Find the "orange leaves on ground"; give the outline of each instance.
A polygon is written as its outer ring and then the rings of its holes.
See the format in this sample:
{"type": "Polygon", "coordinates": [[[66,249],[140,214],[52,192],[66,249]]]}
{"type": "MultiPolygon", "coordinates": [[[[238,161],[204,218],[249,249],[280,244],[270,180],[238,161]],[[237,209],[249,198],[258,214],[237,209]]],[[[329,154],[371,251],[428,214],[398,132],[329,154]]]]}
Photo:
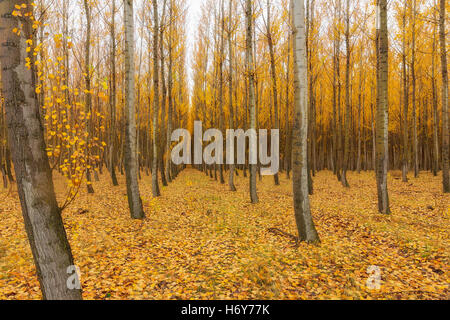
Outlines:
{"type": "MultiPolygon", "coordinates": [[[[93,299],[408,299],[449,299],[449,269],[448,197],[440,192],[440,179],[424,174],[407,184],[391,178],[389,186],[393,212],[392,216],[382,216],[376,212],[376,189],[373,173],[349,173],[350,189],[344,189],[331,173],[321,172],[315,179],[315,194],[312,198],[312,211],[322,242],[320,246],[296,244],[291,237],[297,234],[293,215],[291,182],[283,178],[279,187],[273,186],[273,178],[267,176],[258,185],[260,204],[252,206],[248,200],[248,182],[241,175],[236,179],[237,193],[229,192],[227,187],[192,169],[184,171],[169,187],[163,189],[163,197],[151,199],[151,179],[144,174],[141,181],[143,200],[147,216],[145,221],[132,221],[129,217],[124,178],[118,188],[111,187],[108,175],[95,184],[96,195],[88,195],[83,191],[63,215],[76,263],[81,269],[84,298],[93,299]],[[372,265],[380,272],[380,289],[369,289],[367,285],[372,265]]],[[[40,295],[30,251],[24,230],[17,194],[13,192],[0,206],[0,299],[39,299],[40,295]]],[[[62,177],[56,177],[56,186],[60,201],[64,200],[66,186],[62,177]]],[[[6,197],[8,191],[2,190],[0,198],[6,197]]]]}

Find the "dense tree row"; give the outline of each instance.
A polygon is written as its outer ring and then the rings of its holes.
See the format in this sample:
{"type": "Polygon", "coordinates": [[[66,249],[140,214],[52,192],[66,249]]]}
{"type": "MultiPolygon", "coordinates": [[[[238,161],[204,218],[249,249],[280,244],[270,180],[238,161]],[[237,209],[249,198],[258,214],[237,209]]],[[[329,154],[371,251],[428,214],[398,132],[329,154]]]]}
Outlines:
{"type": "MultiPolygon", "coordinates": [[[[316,170],[333,170],[345,187],[350,185],[346,178],[346,171],[374,170],[376,164],[377,56],[375,24],[377,8],[369,3],[343,0],[327,1],[306,1],[306,31],[307,37],[309,114],[308,147],[310,174],[314,177],[316,170]]],[[[396,170],[403,169],[405,182],[407,171],[412,170],[417,178],[421,170],[431,171],[436,175],[448,162],[446,155],[448,124],[445,120],[447,112],[439,88],[445,89],[440,71],[442,46],[439,42],[440,3],[435,1],[407,0],[390,3],[389,44],[389,120],[388,137],[389,169],[396,170]]],[[[227,119],[225,127],[250,127],[249,86],[246,82],[244,9],[237,3],[222,7],[220,1],[208,1],[204,8],[200,24],[195,55],[195,71],[193,97],[193,118],[202,120],[210,127],[220,127],[221,119],[227,119]],[[222,46],[224,35],[231,40],[231,45],[222,46]],[[211,12],[215,12],[211,23],[211,12]]],[[[254,1],[253,49],[255,74],[256,128],[281,128],[283,168],[289,177],[290,170],[293,90],[291,25],[289,21],[289,6],[286,1],[254,1]]]]}

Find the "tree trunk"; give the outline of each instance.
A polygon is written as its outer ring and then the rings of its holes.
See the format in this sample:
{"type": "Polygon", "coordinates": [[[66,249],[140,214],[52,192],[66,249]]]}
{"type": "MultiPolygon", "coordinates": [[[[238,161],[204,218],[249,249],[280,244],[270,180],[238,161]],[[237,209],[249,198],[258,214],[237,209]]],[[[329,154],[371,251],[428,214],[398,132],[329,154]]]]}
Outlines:
{"type": "MultiPolygon", "coordinates": [[[[40,118],[38,101],[35,92],[36,79],[32,67],[25,66],[25,59],[29,58],[33,67],[33,49],[30,53],[26,52],[26,41],[32,38],[32,30],[30,20],[15,17],[11,14],[17,6],[25,3],[29,9],[30,5],[29,0],[10,0],[0,2],[0,37],[2,42],[0,48],[0,59],[2,67],[3,95],[5,100],[6,118],[8,129],[9,143],[12,155],[18,187],[18,191],[26,229],[34,259],[38,278],[44,299],[57,300],[81,300],[81,289],[69,290],[68,267],[74,267],[73,258],[57,202],[52,179],[52,175],[47,156],[42,124],[40,118]],[[21,30],[20,37],[12,30],[16,28],[21,30]]],[[[78,275],[75,281],[79,283],[78,275]]]]}
{"type": "MultiPolygon", "coordinates": [[[[267,0],[267,39],[269,47],[270,60],[271,70],[272,86],[272,90],[274,110],[274,118],[275,116],[274,122],[275,124],[274,129],[279,129],[279,114],[277,81],[276,72],[275,58],[274,53],[273,39],[271,27],[271,22],[270,18],[271,12],[270,8],[271,8],[270,0],[267,0]]],[[[274,181],[275,185],[280,185],[278,172],[274,176],[274,181]]]]}
{"type": "Polygon", "coordinates": [[[387,180],[388,166],[388,119],[389,121],[388,112],[388,39],[387,16],[387,0],[377,0],[377,95],[376,130],[376,170],[379,208],[379,212],[385,214],[390,214],[387,180]]]}
{"type": "MultiPolygon", "coordinates": [[[[223,109],[224,99],[224,92],[223,94],[224,83],[223,79],[224,77],[223,73],[224,59],[224,52],[225,48],[224,39],[225,19],[224,6],[224,0],[221,0],[221,7],[220,20],[221,18],[220,36],[219,71],[219,129],[223,134],[224,130],[224,113],[223,109]]],[[[224,167],[222,163],[218,164],[219,168],[219,176],[221,184],[225,184],[224,173],[224,167]]]]}
{"type": "Polygon", "coordinates": [[[286,74],[286,86],[285,117],[285,147],[284,164],[286,172],[286,178],[290,180],[290,166],[291,154],[290,141],[291,133],[289,119],[289,113],[290,109],[289,107],[290,103],[289,94],[290,81],[291,59],[291,53],[292,37],[289,31],[288,40],[288,51],[287,55],[286,74]]]}
{"type": "MultiPolygon", "coordinates": [[[[232,38],[231,40],[232,34],[232,17],[233,9],[232,4],[233,4],[232,0],[229,0],[229,13],[228,36],[229,58],[229,72],[228,76],[229,86],[229,123],[230,129],[234,129],[233,100],[233,57],[232,38]]],[[[235,188],[234,182],[235,166],[233,161],[229,168],[229,187],[232,192],[236,191],[236,186],[235,188]]]]}
{"type": "Polygon", "coordinates": [[[305,32],[305,9],[302,1],[292,0],[291,5],[294,39],[293,52],[294,50],[294,88],[295,92],[293,136],[292,152],[293,156],[293,180],[294,202],[295,216],[300,240],[314,243],[320,241],[311,216],[308,188],[307,144],[308,124],[307,84],[308,80],[307,73],[306,41],[305,32]]]}
{"type": "Polygon", "coordinates": [[[92,184],[90,165],[91,165],[90,156],[89,140],[90,140],[92,132],[91,128],[91,124],[92,114],[91,116],[92,108],[91,81],[90,60],[91,36],[91,10],[90,5],[88,0],[84,0],[84,4],[86,19],[86,25],[87,31],[86,31],[85,54],[85,65],[84,67],[86,92],[85,95],[85,115],[86,121],[85,128],[87,135],[86,140],[86,171],[87,189],[88,193],[93,194],[94,190],[92,184]]]}
{"type": "Polygon", "coordinates": [[[407,174],[408,172],[408,117],[408,113],[409,93],[407,80],[406,61],[406,20],[407,0],[405,0],[404,6],[404,10],[402,20],[403,35],[402,44],[402,63],[403,97],[403,143],[402,166],[402,182],[408,182],[407,174]]]}
{"type": "Polygon", "coordinates": [[[166,173],[165,175],[168,182],[172,182],[171,169],[171,137],[172,133],[173,101],[173,78],[172,74],[173,66],[173,52],[172,43],[173,21],[173,0],[170,0],[169,17],[170,21],[169,32],[169,41],[168,45],[169,55],[168,78],[168,116],[166,136],[166,150],[167,154],[165,166],[166,173]]]}
{"type": "MultiPolygon", "coordinates": [[[[253,19],[252,0],[246,0],[246,6],[245,10],[246,18],[246,67],[248,74],[249,79],[248,90],[249,99],[250,119],[250,129],[256,131],[256,113],[255,90],[255,68],[253,58],[253,50],[252,29],[253,19]]],[[[251,202],[255,204],[259,202],[256,187],[257,164],[250,164],[250,192],[251,202]]],[[[255,150],[250,150],[250,152],[258,152],[255,150]]]]}
{"type": "Polygon", "coordinates": [[[449,131],[449,120],[448,97],[448,72],[447,67],[446,44],[445,16],[445,10],[446,0],[440,0],[440,18],[439,22],[440,32],[441,61],[442,75],[442,112],[443,134],[442,150],[443,166],[443,189],[444,193],[450,193],[449,158],[450,154],[449,145],[450,134],[449,131]]]}
{"type": "Polygon", "coordinates": [[[159,104],[159,70],[158,51],[159,29],[158,6],[158,1],[156,0],[153,3],[153,13],[154,17],[153,32],[153,85],[154,90],[153,113],[153,123],[152,146],[153,150],[152,169],[152,191],[153,197],[158,197],[161,195],[160,192],[158,178],[158,126],[159,104]]]}
{"type": "MultiPolygon", "coordinates": [[[[165,131],[165,121],[167,90],[165,78],[165,68],[164,45],[164,33],[165,25],[166,17],[165,19],[166,5],[166,0],[164,0],[163,5],[161,22],[160,29],[160,43],[159,43],[161,71],[161,91],[162,95],[161,100],[161,122],[159,140],[160,138],[159,163],[158,170],[159,168],[161,176],[161,180],[163,187],[168,185],[165,174],[164,165],[165,143],[164,139],[165,137],[164,133],[165,131]]],[[[171,21],[168,22],[171,23],[171,21]]]]}
{"type": "Polygon", "coordinates": [[[111,73],[110,98],[110,126],[109,149],[109,169],[113,185],[118,187],[117,175],[116,177],[115,148],[115,140],[116,105],[116,101],[117,97],[116,93],[117,89],[116,85],[116,46],[115,17],[116,5],[115,0],[112,0],[112,7],[111,30],[111,51],[110,55],[111,73]]]}
{"type": "Polygon", "coordinates": [[[359,87],[358,100],[358,109],[357,128],[358,132],[357,141],[357,172],[360,173],[362,168],[362,163],[361,165],[362,157],[362,146],[361,135],[362,137],[361,128],[362,125],[361,120],[361,112],[363,108],[362,103],[362,96],[363,92],[362,87],[362,81],[363,83],[362,76],[363,72],[362,71],[362,48],[361,46],[360,59],[361,64],[360,71],[359,87]]]}
{"type": "Polygon", "coordinates": [[[438,107],[438,103],[436,83],[436,26],[434,26],[433,31],[432,59],[432,88],[433,120],[433,160],[432,171],[434,176],[437,176],[439,169],[439,133],[438,135],[439,128],[438,107]]]}
{"type": "Polygon", "coordinates": [[[412,88],[412,106],[413,128],[413,157],[414,173],[416,179],[419,175],[419,168],[418,145],[417,120],[417,112],[416,89],[416,74],[415,65],[416,37],[415,28],[416,30],[416,0],[413,0],[413,11],[412,13],[413,17],[412,32],[412,49],[411,66],[412,88]]]}
{"type": "MultiPolygon", "coordinates": [[[[340,36],[340,26],[338,25],[337,28],[338,35],[336,47],[337,52],[336,53],[336,65],[337,87],[337,138],[337,177],[340,182],[342,177],[342,173],[343,151],[342,126],[341,107],[341,89],[340,56],[341,47],[340,36]]],[[[341,21],[341,0],[338,0],[338,23],[341,21]]]]}
{"type": "Polygon", "coordinates": [[[136,147],[137,149],[136,128],[135,93],[135,85],[134,44],[134,19],[133,0],[124,0],[124,13],[125,35],[125,49],[124,53],[125,57],[125,99],[126,125],[125,132],[124,161],[128,200],[132,219],[143,219],[145,216],[142,205],[138,182],[138,168],[136,147]]]}
{"type": "Polygon", "coordinates": [[[350,19],[349,0],[347,0],[346,5],[346,24],[345,37],[347,53],[346,56],[346,83],[345,87],[346,93],[346,102],[345,125],[344,150],[344,158],[342,166],[342,173],[341,182],[344,187],[348,188],[349,186],[346,175],[349,162],[350,150],[350,118],[351,114],[350,95],[350,19]]]}

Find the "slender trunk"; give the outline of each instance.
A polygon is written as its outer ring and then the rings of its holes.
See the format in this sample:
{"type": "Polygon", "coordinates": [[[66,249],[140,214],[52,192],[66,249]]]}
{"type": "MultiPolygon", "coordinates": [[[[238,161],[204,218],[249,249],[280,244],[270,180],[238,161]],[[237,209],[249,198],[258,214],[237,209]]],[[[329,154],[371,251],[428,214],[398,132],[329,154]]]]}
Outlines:
{"type": "Polygon", "coordinates": [[[433,102],[432,100],[433,108],[433,163],[432,167],[433,175],[437,176],[439,169],[439,137],[438,133],[439,129],[438,106],[437,92],[436,85],[436,30],[436,26],[434,26],[433,34],[432,57],[432,96],[433,102]]]}
{"type": "Polygon", "coordinates": [[[413,9],[412,16],[413,14],[412,35],[412,49],[411,66],[412,88],[412,106],[413,128],[413,157],[414,173],[416,179],[419,175],[419,168],[418,145],[417,120],[417,112],[416,89],[416,74],[415,65],[416,37],[415,33],[416,25],[416,0],[413,0],[413,9]]]}
{"type": "Polygon", "coordinates": [[[126,117],[125,140],[124,152],[125,159],[124,163],[125,169],[128,200],[132,219],[142,219],[146,216],[143,210],[138,181],[138,171],[137,154],[136,150],[137,146],[136,129],[135,92],[135,85],[134,44],[134,19],[133,0],[124,0],[124,13],[125,35],[125,84],[125,101],[126,117]]]}
{"type": "Polygon", "coordinates": [[[85,65],[84,67],[86,92],[85,95],[85,113],[86,121],[85,128],[87,136],[86,139],[86,171],[87,189],[88,193],[93,194],[94,190],[92,185],[91,172],[90,168],[91,164],[90,157],[90,153],[91,151],[89,147],[92,132],[91,128],[92,110],[91,80],[90,52],[91,44],[91,10],[90,5],[88,0],[84,0],[84,4],[86,19],[86,27],[85,58],[85,65]]]}
{"type": "Polygon", "coordinates": [[[376,168],[378,195],[379,212],[385,214],[390,214],[387,180],[388,166],[388,119],[389,121],[388,112],[388,39],[387,16],[387,0],[377,0],[377,93],[376,138],[376,168]]]}
{"type": "Polygon", "coordinates": [[[160,43],[159,43],[161,71],[161,91],[162,95],[161,100],[161,122],[159,138],[160,136],[159,164],[158,168],[160,171],[161,177],[161,181],[164,187],[168,185],[165,174],[164,165],[165,143],[164,139],[165,137],[164,133],[165,131],[165,121],[167,90],[165,78],[165,68],[164,45],[164,33],[165,25],[166,17],[165,19],[166,7],[166,0],[164,0],[163,5],[162,15],[160,29],[160,43]]]}
{"type": "MultiPolygon", "coordinates": [[[[221,10],[220,17],[221,21],[220,32],[220,46],[219,51],[220,49],[219,58],[219,129],[223,134],[224,128],[224,113],[223,109],[224,99],[224,95],[223,91],[224,86],[224,82],[223,78],[224,78],[223,72],[224,60],[224,52],[225,48],[224,39],[225,19],[224,6],[224,0],[221,0],[221,10]]],[[[219,176],[221,184],[225,184],[224,173],[224,167],[222,163],[217,166],[219,166],[219,176]]]]}
{"type": "Polygon", "coordinates": [[[110,59],[111,69],[110,104],[110,126],[109,149],[109,169],[113,185],[118,187],[117,175],[116,177],[115,149],[116,143],[115,139],[116,105],[117,94],[116,73],[116,40],[115,21],[115,17],[116,5],[115,0],[112,0],[112,9],[111,32],[111,48],[110,59]]]}
{"type": "Polygon", "coordinates": [[[407,178],[408,168],[408,144],[409,140],[408,133],[408,113],[409,93],[407,80],[406,57],[406,18],[407,0],[405,0],[404,6],[404,10],[402,20],[403,35],[402,44],[402,64],[403,98],[403,143],[402,166],[402,182],[408,182],[408,176],[407,178]]]}
{"type": "Polygon", "coordinates": [[[290,76],[291,64],[291,50],[292,38],[289,31],[288,40],[288,51],[287,55],[286,76],[286,87],[285,118],[285,128],[286,132],[285,137],[285,152],[284,159],[286,174],[286,178],[290,180],[290,164],[291,156],[290,139],[291,133],[289,121],[289,113],[290,109],[289,107],[290,103],[289,96],[290,76]]]}
{"type": "Polygon", "coordinates": [[[291,5],[294,39],[293,52],[294,50],[294,88],[295,92],[293,138],[293,180],[294,202],[295,216],[300,240],[314,243],[320,241],[311,216],[308,189],[307,143],[308,123],[307,84],[308,79],[307,74],[306,40],[305,33],[305,15],[304,6],[301,1],[291,0],[291,5]]]}
{"type": "MultiPolygon", "coordinates": [[[[231,40],[232,34],[232,4],[233,4],[232,0],[229,0],[229,15],[228,36],[229,58],[229,72],[228,76],[229,86],[229,123],[230,129],[234,129],[233,101],[233,57],[232,38],[231,40]]],[[[234,182],[235,166],[233,161],[229,168],[229,187],[231,191],[236,191],[236,186],[235,188],[234,182]]]]}
{"type": "Polygon", "coordinates": [[[169,41],[168,46],[169,54],[168,77],[168,115],[166,137],[166,151],[167,153],[165,166],[166,174],[165,174],[168,182],[172,182],[171,171],[171,137],[172,133],[173,101],[173,77],[172,73],[173,69],[173,57],[172,38],[171,36],[173,32],[173,0],[170,0],[169,15],[170,20],[169,31],[169,41]]]}
{"type": "MultiPolygon", "coordinates": [[[[339,181],[341,181],[342,175],[343,149],[342,129],[341,108],[341,84],[340,61],[341,44],[340,39],[340,28],[338,24],[338,35],[336,49],[337,50],[336,57],[336,65],[337,87],[337,177],[339,181]]],[[[338,21],[341,21],[341,1],[339,0],[338,3],[338,21]]]]}
{"type": "MultiPolygon", "coordinates": [[[[273,39],[272,35],[270,15],[271,15],[271,9],[270,0],[267,0],[267,42],[268,40],[270,58],[272,85],[272,90],[274,110],[274,118],[275,116],[274,122],[275,124],[274,129],[279,129],[279,120],[278,99],[278,95],[277,82],[276,71],[274,51],[273,39]]],[[[274,176],[274,181],[275,185],[280,185],[278,172],[274,176]]]]}
{"type": "Polygon", "coordinates": [[[153,85],[154,90],[153,113],[153,123],[152,146],[153,150],[152,169],[152,189],[153,197],[158,197],[161,195],[160,192],[158,178],[158,126],[159,104],[159,70],[158,49],[159,29],[158,6],[158,1],[154,0],[153,3],[153,13],[154,17],[153,30],[153,85]]]}
{"type": "Polygon", "coordinates": [[[448,95],[448,72],[447,67],[446,44],[445,15],[445,10],[446,0],[440,0],[440,14],[439,25],[441,56],[442,80],[442,112],[443,134],[442,150],[443,166],[443,189],[444,193],[450,193],[449,156],[450,158],[449,139],[450,141],[449,122],[448,95]]]}
{"type": "MultiPolygon", "coordinates": [[[[248,72],[249,83],[248,86],[249,99],[250,119],[250,129],[256,131],[256,113],[255,90],[255,67],[254,65],[252,32],[253,28],[253,19],[252,0],[246,0],[246,6],[245,11],[246,17],[246,68],[248,72]]],[[[250,192],[251,202],[255,204],[259,202],[256,187],[257,164],[250,163],[250,192]]],[[[256,153],[256,150],[249,150],[252,152],[256,153]]]]}
{"type": "Polygon", "coordinates": [[[358,109],[357,128],[358,132],[357,143],[357,172],[360,173],[362,168],[362,163],[361,165],[362,158],[362,154],[361,127],[362,126],[361,121],[361,112],[363,108],[362,103],[362,84],[363,80],[362,78],[363,74],[362,69],[362,48],[361,46],[360,59],[360,72],[359,83],[358,104],[358,109]]]}
{"type": "Polygon", "coordinates": [[[338,173],[338,166],[337,162],[338,157],[337,136],[337,65],[338,61],[337,52],[338,51],[337,46],[337,40],[333,38],[333,98],[332,102],[333,108],[332,131],[332,156],[333,170],[335,175],[339,174],[338,173]]]}
{"type": "Polygon", "coordinates": [[[346,57],[346,87],[345,85],[346,93],[346,102],[345,125],[344,152],[344,158],[342,166],[342,173],[341,182],[344,187],[348,188],[349,186],[346,175],[349,162],[350,150],[350,118],[351,114],[350,95],[350,21],[349,0],[347,0],[346,5],[346,22],[345,39],[347,52],[346,57]]]}

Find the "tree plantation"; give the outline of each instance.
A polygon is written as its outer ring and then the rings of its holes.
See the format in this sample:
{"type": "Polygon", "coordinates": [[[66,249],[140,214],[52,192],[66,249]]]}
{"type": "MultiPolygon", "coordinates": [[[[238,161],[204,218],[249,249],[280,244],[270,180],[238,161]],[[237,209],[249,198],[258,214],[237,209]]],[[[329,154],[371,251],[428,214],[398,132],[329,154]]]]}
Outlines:
{"type": "Polygon", "coordinates": [[[39,0],[5,0],[0,2],[0,299],[31,299],[70,300],[95,299],[181,300],[424,299],[446,300],[449,296],[449,216],[450,212],[448,66],[449,1],[441,0],[39,0]]]}

